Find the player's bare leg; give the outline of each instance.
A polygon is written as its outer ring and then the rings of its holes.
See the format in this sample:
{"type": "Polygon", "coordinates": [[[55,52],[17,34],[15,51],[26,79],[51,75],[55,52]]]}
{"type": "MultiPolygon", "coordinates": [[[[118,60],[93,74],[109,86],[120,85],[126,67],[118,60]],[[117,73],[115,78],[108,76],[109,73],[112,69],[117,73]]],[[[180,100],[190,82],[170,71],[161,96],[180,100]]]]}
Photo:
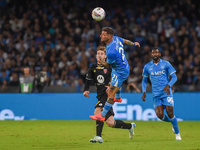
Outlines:
{"type": "Polygon", "coordinates": [[[107,102],[113,104],[114,104],[114,100],[115,94],[119,91],[121,87],[115,87],[112,85],[110,85],[110,90],[109,88],[107,95],[108,93],[108,98],[107,102]]]}
{"type": "Polygon", "coordinates": [[[173,127],[174,132],[176,137],[176,140],[181,140],[181,137],[179,132],[178,123],[176,118],[173,112],[173,107],[171,106],[166,106],[166,109],[168,116],[164,114],[163,110],[163,106],[162,105],[157,107],[156,106],[155,110],[157,117],[162,120],[167,122],[171,122],[173,127]]]}
{"type": "Polygon", "coordinates": [[[173,118],[174,116],[173,107],[171,106],[166,106],[166,110],[169,117],[169,118],[173,118]]]}
{"type": "Polygon", "coordinates": [[[157,106],[155,109],[156,114],[158,118],[162,120],[163,116],[164,118],[163,106],[161,105],[162,106],[157,106]]]}
{"type": "Polygon", "coordinates": [[[173,127],[172,128],[172,129],[175,134],[176,140],[179,140],[177,141],[182,140],[180,134],[177,120],[175,116],[173,111],[173,107],[171,106],[166,106],[166,110],[169,117],[171,121],[173,127]]]}
{"type": "Polygon", "coordinates": [[[129,130],[129,138],[132,139],[134,135],[134,129],[136,125],[135,123],[126,123],[121,120],[114,120],[114,116],[110,116],[106,121],[106,124],[110,127],[114,128],[127,129],[129,130]]]}

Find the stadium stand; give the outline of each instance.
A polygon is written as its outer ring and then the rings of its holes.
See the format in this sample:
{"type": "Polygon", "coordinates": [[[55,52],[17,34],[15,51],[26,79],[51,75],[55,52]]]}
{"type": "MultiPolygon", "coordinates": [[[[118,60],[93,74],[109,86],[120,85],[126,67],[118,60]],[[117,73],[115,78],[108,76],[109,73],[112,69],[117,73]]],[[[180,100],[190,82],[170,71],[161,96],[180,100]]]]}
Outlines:
{"type": "MultiPolygon", "coordinates": [[[[102,26],[111,26],[116,30],[116,34],[120,36],[140,43],[142,48],[124,47],[131,69],[131,76],[134,78],[129,82],[133,82],[141,89],[141,77],[143,65],[148,62],[151,58],[149,53],[152,47],[159,47],[162,52],[162,58],[169,61],[174,66],[177,71],[178,80],[173,89],[180,92],[200,91],[200,14],[199,10],[200,6],[200,1],[185,0],[179,1],[180,0],[159,1],[131,0],[120,1],[113,6],[112,1],[98,1],[75,0],[71,1],[61,0],[45,0],[41,1],[37,0],[26,0],[14,1],[0,0],[0,84],[1,88],[0,92],[17,92],[19,85],[19,78],[22,74],[23,67],[31,67],[31,75],[36,76],[38,72],[43,71],[47,72],[47,77],[43,86],[43,92],[61,92],[59,91],[68,92],[82,92],[85,79],[85,75],[89,66],[96,62],[95,53],[96,47],[100,44],[99,37],[102,26]],[[106,19],[100,22],[92,21],[91,14],[92,9],[98,5],[103,7],[106,12],[106,19]]],[[[129,81],[124,84],[124,92],[129,81]]],[[[37,89],[35,92],[41,91],[37,89]]]]}

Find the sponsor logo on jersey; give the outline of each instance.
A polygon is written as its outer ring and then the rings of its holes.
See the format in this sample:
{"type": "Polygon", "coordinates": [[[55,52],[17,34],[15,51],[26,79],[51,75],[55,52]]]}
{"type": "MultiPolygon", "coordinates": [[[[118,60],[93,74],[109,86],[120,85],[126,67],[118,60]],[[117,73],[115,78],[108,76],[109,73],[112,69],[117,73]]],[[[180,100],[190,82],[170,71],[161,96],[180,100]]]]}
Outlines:
{"type": "Polygon", "coordinates": [[[97,81],[100,83],[104,83],[104,77],[102,75],[98,75],[97,77],[97,81]]]}
{"type": "Polygon", "coordinates": [[[151,72],[152,77],[154,74],[155,76],[165,74],[164,71],[166,70],[161,70],[163,71],[151,72]]]}

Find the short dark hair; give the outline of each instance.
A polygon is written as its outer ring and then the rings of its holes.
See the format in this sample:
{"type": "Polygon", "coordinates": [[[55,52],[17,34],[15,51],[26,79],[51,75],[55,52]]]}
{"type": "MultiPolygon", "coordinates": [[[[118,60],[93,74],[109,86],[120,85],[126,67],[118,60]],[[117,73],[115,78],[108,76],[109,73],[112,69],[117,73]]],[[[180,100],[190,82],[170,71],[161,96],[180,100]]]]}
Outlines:
{"type": "Polygon", "coordinates": [[[160,54],[161,52],[161,50],[157,47],[153,47],[151,51],[154,50],[158,50],[160,54]]]}
{"type": "Polygon", "coordinates": [[[110,27],[104,27],[103,26],[102,31],[108,32],[106,33],[109,34],[113,36],[114,36],[114,30],[110,27]]]}

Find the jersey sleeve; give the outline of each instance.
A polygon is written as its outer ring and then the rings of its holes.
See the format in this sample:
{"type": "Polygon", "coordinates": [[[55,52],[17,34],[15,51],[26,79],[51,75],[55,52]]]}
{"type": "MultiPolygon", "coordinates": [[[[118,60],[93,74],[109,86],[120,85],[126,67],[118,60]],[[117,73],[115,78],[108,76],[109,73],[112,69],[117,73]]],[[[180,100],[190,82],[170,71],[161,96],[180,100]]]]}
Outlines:
{"type": "Polygon", "coordinates": [[[124,39],[120,37],[118,37],[121,43],[123,44],[124,43],[124,39]]]}
{"type": "Polygon", "coordinates": [[[171,75],[176,72],[176,71],[172,65],[167,61],[167,68],[169,75],[171,75]]]}
{"type": "Polygon", "coordinates": [[[92,65],[88,70],[88,72],[86,74],[86,79],[89,80],[93,80],[94,75],[93,72],[94,65],[92,65]]]}
{"type": "Polygon", "coordinates": [[[145,65],[143,69],[143,73],[142,76],[144,77],[148,77],[149,76],[147,68],[147,65],[145,65]]]}

